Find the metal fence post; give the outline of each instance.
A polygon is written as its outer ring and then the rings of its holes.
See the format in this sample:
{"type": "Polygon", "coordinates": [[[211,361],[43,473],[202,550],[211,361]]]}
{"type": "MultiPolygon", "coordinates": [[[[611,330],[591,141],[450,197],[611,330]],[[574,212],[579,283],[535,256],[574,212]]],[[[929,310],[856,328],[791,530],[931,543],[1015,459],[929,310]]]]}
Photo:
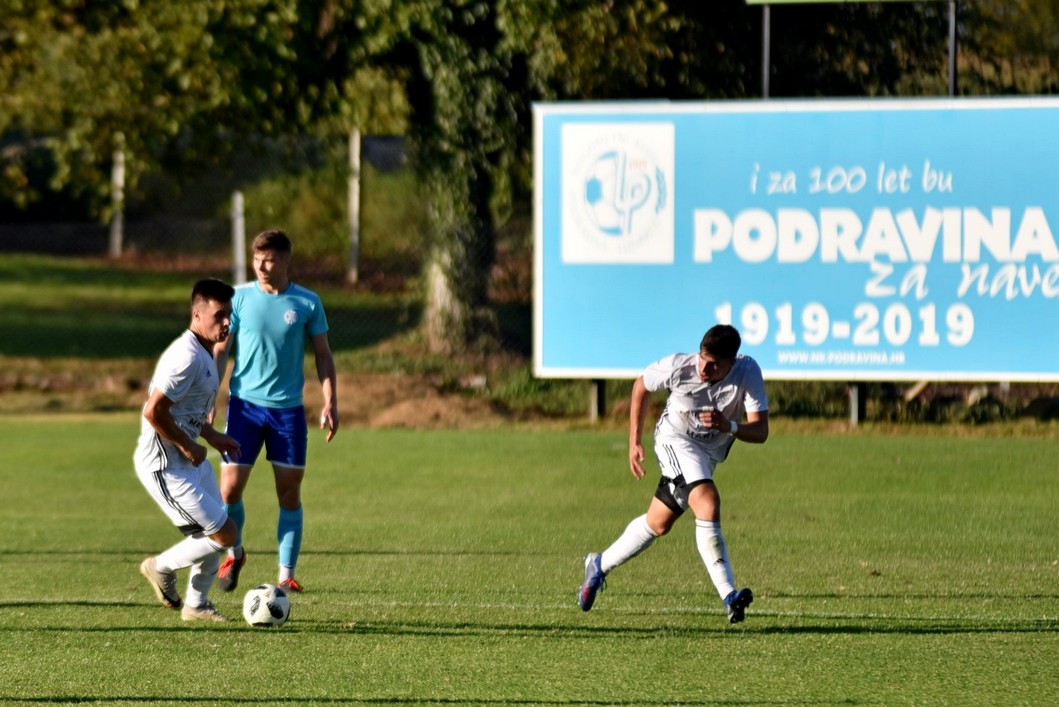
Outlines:
{"type": "Polygon", "coordinates": [[[232,195],[232,209],[231,213],[232,225],[232,244],[233,254],[232,279],[234,284],[241,284],[247,281],[245,215],[243,193],[236,189],[232,195]]]}
{"type": "Polygon", "coordinates": [[[120,146],[114,150],[111,174],[111,198],[113,213],[111,219],[109,233],[109,257],[118,259],[123,253],[123,220],[125,173],[125,158],[124,149],[120,146]]]}
{"type": "Polygon", "coordinates": [[[350,171],[348,188],[349,240],[349,258],[347,274],[347,283],[356,284],[359,278],[359,219],[361,167],[361,135],[359,129],[353,129],[350,134],[349,143],[349,163],[350,171]]]}

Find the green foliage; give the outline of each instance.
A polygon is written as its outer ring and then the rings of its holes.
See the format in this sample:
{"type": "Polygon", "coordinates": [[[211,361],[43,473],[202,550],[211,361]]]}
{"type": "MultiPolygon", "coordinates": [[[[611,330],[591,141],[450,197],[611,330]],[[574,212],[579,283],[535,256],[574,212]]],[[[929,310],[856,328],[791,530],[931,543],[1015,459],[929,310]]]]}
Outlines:
{"type": "MultiPolygon", "coordinates": [[[[321,260],[339,273],[344,271],[350,244],[348,217],[348,142],[331,140],[319,155],[292,169],[264,178],[244,190],[248,233],[254,233],[279,224],[294,237],[299,260],[321,260]]],[[[427,217],[417,180],[411,170],[381,171],[364,161],[361,166],[360,205],[360,249],[361,267],[369,276],[374,272],[387,281],[414,279],[419,271],[428,231],[427,217]]]]}
{"type": "Polygon", "coordinates": [[[842,383],[815,381],[767,381],[767,390],[770,406],[770,415],[795,418],[814,417],[848,419],[850,411],[847,384],[842,383]]]}
{"type": "Polygon", "coordinates": [[[587,414],[588,382],[538,378],[534,376],[529,368],[521,367],[512,371],[491,390],[491,397],[512,411],[521,412],[530,412],[559,417],[568,417],[587,414]]]}
{"type": "MultiPolygon", "coordinates": [[[[582,704],[654,705],[759,704],[1047,704],[1059,689],[1059,602],[1055,590],[1059,552],[1054,537],[1054,495],[1041,492],[1059,483],[1053,456],[1055,429],[1019,439],[778,431],[765,446],[737,446],[716,477],[724,499],[724,530],[737,579],[756,593],[744,624],[729,626],[696,550],[690,518],[637,559],[613,572],[591,613],[575,607],[583,553],[605,547],[649,501],[653,481],[634,482],[627,471],[626,432],[344,430],[329,444],[313,429],[304,492],[306,531],[298,572],[308,591],[293,600],[291,620],[279,630],[253,629],[242,623],[191,627],[160,605],[137,571],[139,561],[181,539],[133,477],[130,452],[138,427],[136,414],[114,416],[9,418],[0,427],[7,523],[25,530],[0,537],[0,556],[16,581],[0,586],[0,701],[53,703],[582,704]],[[709,656],[709,667],[692,680],[676,656],[709,656]]],[[[275,497],[272,482],[261,474],[246,489],[248,563],[241,575],[246,586],[275,579],[275,497]]],[[[222,612],[237,616],[241,594],[210,593],[222,612]]]]}
{"type": "Polygon", "coordinates": [[[233,135],[286,134],[318,130],[345,133],[354,125],[371,130],[401,130],[404,104],[394,80],[356,61],[364,46],[352,3],[329,3],[322,8],[289,0],[130,0],[120,3],[46,2],[8,4],[0,45],[0,134],[16,137],[3,151],[4,183],[10,192],[28,200],[26,167],[34,149],[42,145],[56,158],[50,188],[79,184],[97,209],[106,209],[112,151],[124,148],[130,190],[143,173],[163,167],[180,172],[225,159],[241,143],[233,135]]]}
{"type": "MultiPolygon", "coordinates": [[[[87,359],[155,359],[176,334],[188,325],[190,285],[202,276],[231,277],[222,270],[211,271],[196,265],[193,271],[160,270],[105,262],[90,262],[37,256],[5,255],[0,258],[0,298],[9,305],[0,310],[0,326],[8,326],[20,334],[0,341],[0,356],[50,358],[81,357],[87,359]]],[[[324,300],[332,331],[329,341],[336,352],[369,347],[399,335],[416,324],[419,308],[403,293],[371,293],[336,287],[311,278],[303,281],[318,291],[324,300]]],[[[304,266],[297,260],[294,267],[296,276],[313,275],[308,257],[304,266]]]]}
{"type": "Polygon", "coordinates": [[[1059,91],[1059,44],[1054,40],[1059,34],[1059,0],[988,0],[974,3],[967,13],[962,37],[964,57],[960,64],[962,93],[974,95],[1007,94],[1053,94],[1059,91]]]}
{"type": "MultiPolygon", "coordinates": [[[[0,44],[0,194],[24,207],[46,190],[67,190],[104,217],[108,206],[110,166],[116,149],[125,150],[130,191],[143,174],[164,169],[183,174],[229,158],[247,136],[345,135],[355,126],[366,132],[410,135],[430,239],[421,252],[425,275],[427,337],[459,350],[496,333],[488,280],[497,257],[497,231],[526,198],[531,185],[531,104],[538,100],[747,98],[760,91],[761,10],[738,0],[573,0],[330,0],[322,4],[287,0],[135,0],[105,3],[7,0],[0,44]]],[[[771,96],[874,96],[939,94],[946,88],[947,4],[924,2],[784,5],[772,8],[771,96]]],[[[1059,88],[1059,54],[1055,43],[1059,0],[1016,2],[960,3],[960,93],[967,94],[1053,92],[1059,88]]],[[[307,252],[323,254],[341,244],[340,200],[297,196],[334,188],[305,173],[259,189],[311,238],[307,252]]]]}

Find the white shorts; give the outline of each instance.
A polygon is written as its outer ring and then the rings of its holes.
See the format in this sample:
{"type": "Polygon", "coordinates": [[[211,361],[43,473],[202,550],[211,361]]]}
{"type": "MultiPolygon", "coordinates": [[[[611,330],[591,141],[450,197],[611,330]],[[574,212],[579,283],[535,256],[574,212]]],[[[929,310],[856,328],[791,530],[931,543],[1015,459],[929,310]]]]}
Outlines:
{"type": "Polygon", "coordinates": [[[208,460],[196,467],[184,466],[153,471],[137,469],[137,476],[153,499],[176,526],[187,536],[202,533],[210,536],[220,530],[227,520],[228,515],[224,508],[219,488],[212,465],[208,460]]]}
{"type": "Polygon", "coordinates": [[[672,479],[682,478],[685,485],[691,484],[698,481],[711,480],[717,463],[702,447],[687,439],[666,437],[656,440],[655,451],[663,476],[672,479]]]}
{"type": "Polygon", "coordinates": [[[665,438],[655,441],[655,451],[662,474],[656,496],[675,512],[680,513],[688,509],[688,492],[692,486],[703,481],[711,481],[717,463],[701,447],[690,441],[682,439],[665,438]]]}

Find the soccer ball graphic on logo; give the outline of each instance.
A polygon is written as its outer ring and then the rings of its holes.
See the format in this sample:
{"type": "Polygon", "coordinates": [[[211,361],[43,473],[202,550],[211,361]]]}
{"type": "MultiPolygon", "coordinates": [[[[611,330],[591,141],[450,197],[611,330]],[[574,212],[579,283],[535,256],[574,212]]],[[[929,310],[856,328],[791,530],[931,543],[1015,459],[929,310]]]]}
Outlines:
{"type": "Polygon", "coordinates": [[[286,593],[274,585],[268,584],[261,584],[248,591],[245,596],[243,603],[243,615],[248,624],[255,626],[281,626],[287,621],[290,611],[290,600],[286,593]]]}

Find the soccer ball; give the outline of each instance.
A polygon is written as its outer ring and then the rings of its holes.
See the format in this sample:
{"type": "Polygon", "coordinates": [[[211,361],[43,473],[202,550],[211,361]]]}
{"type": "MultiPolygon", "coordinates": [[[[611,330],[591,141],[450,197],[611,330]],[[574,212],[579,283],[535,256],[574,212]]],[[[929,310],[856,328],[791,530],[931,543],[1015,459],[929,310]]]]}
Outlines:
{"type": "Polygon", "coordinates": [[[290,599],[282,589],[270,584],[261,584],[248,591],[245,595],[243,603],[243,615],[248,624],[255,626],[281,626],[288,620],[290,611],[290,599]]]}

